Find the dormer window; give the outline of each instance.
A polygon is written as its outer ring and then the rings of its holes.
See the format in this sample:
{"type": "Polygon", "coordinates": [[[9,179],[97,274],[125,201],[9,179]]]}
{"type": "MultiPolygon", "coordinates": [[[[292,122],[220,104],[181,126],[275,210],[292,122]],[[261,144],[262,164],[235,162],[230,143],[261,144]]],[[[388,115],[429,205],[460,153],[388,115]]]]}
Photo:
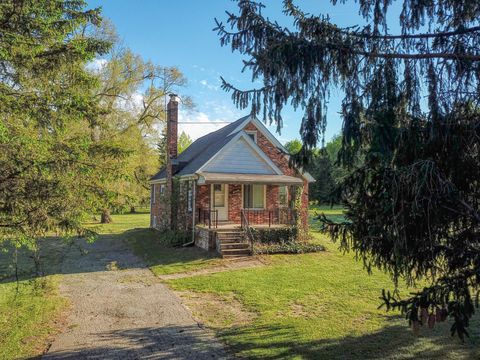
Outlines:
{"type": "Polygon", "coordinates": [[[256,144],[257,140],[257,131],[246,131],[247,134],[256,144]]]}

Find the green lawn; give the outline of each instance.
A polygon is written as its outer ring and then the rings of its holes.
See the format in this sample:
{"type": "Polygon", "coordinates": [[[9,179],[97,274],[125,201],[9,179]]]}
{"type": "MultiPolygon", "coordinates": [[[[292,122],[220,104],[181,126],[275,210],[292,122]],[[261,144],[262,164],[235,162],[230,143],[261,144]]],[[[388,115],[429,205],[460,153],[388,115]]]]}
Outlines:
{"type": "Polygon", "coordinates": [[[154,274],[159,275],[164,275],[198,270],[212,266],[222,261],[215,253],[209,252],[196,247],[171,247],[165,245],[164,235],[156,231],[147,229],[136,230],[123,234],[126,240],[136,255],[143,258],[154,274]]]}
{"type": "MultiPolygon", "coordinates": [[[[377,308],[380,303],[379,296],[382,288],[391,288],[390,280],[385,274],[377,272],[369,276],[350,254],[344,255],[323,235],[313,232],[315,241],[326,246],[327,252],[301,255],[279,255],[270,257],[270,264],[264,267],[191,277],[168,281],[171,287],[183,293],[190,307],[194,309],[195,315],[217,330],[219,335],[230,347],[234,353],[242,357],[263,359],[290,358],[322,359],[471,359],[480,357],[478,350],[480,343],[479,320],[475,319],[471,326],[472,337],[464,345],[456,338],[451,338],[448,333],[448,323],[431,330],[423,330],[420,336],[414,336],[406,321],[397,314],[389,313],[377,308]],[[229,316],[219,311],[213,318],[204,302],[188,302],[190,292],[203,294],[205,298],[215,299],[216,306],[235,302],[238,314],[245,312],[257,315],[249,317],[251,321],[237,326],[231,326],[228,321],[218,321],[219,316],[229,316]]],[[[328,215],[341,217],[341,210],[337,210],[328,215]]]]}
{"type": "MultiPolygon", "coordinates": [[[[351,254],[344,255],[323,235],[313,232],[314,241],[326,246],[327,251],[313,254],[267,256],[265,266],[206,275],[189,277],[168,281],[169,286],[179,291],[194,314],[214,329],[236,355],[249,358],[267,359],[286,358],[327,359],[479,359],[480,322],[477,317],[471,324],[471,337],[463,344],[448,335],[448,323],[433,330],[423,330],[418,338],[413,335],[405,320],[394,314],[378,309],[381,288],[391,288],[390,278],[378,271],[369,277],[351,254]]],[[[43,350],[47,339],[56,329],[59,316],[67,304],[57,293],[57,283],[61,275],[48,276],[42,286],[27,277],[32,267],[27,258],[21,263],[24,279],[21,283],[16,297],[15,282],[5,277],[0,284],[0,360],[37,355],[43,350]]],[[[162,233],[148,229],[149,216],[146,212],[138,214],[113,215],[113,223],[104,225],[90,223],[101,235],[97,241],[105,237],[114,237],[129,244],[136,254],[144,258],[154,273],[159,275],[184,272],[209,267],[224,261],[198,248],[173,248],[166,245],[168,241],[162,233]]],[[[47,270],[53,273],[61,260],[61,254],[69,247],[68,243],[47,238],[43,249],[49,265],[47,270]]],[[[311,211],[324,211],[329,216],[341,219],[341,209],[316,208],[311,211]]],[[[5,253],[0,255],[0,271],[9,271],[5,253]]]]}

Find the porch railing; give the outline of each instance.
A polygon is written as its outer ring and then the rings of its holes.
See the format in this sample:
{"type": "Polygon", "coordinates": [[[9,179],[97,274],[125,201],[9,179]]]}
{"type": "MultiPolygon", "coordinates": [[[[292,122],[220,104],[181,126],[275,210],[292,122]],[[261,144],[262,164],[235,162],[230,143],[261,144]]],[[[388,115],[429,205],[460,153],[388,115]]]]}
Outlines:
{"type": "Polygon", "coordinates": [[[242,214],[241,219],[243,228],[243,222],[246,221],[251,225],[264,225],[268,224],[269,228],[273,225],[294,225],[296,221],[296,211],[292,209],[288,208],[279,208],[271,210],[263,209],[250,209],[246,208],[241,210],[242,214]]]}
{"type": "Polygon", "coordinates": [[[249,242],[251,254],[253,255],[254,253],[254,236],[251,228],[249,222],[248,218],[245,213],[243,209],[241,211],[241,227],[242,229],[245,233],[249,242]]]}
{"type": "Polygon", "coordinates": [[[216,228],[218,227],[218,210],[213,210],[198,208],[198,214],[197,223],[202,224],[211,228],[213,227],[216,228]]]}

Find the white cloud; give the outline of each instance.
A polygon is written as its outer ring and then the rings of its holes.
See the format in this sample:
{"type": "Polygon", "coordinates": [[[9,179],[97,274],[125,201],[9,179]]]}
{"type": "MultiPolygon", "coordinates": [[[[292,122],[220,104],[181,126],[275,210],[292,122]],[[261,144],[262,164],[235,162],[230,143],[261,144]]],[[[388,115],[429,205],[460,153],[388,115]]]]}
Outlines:
{"type": "Polygon", "coordinates": [[[132,94],[127,98],[119,98],[117,101],[119,108],[125,111],[131,111],[135,113],[138,113],[143,110],[143,101],[144,95],[140,92],[137,91],[132,94]]]}
{"type": "Polygon", "coordinates": [[[237,119],[211,119],[206,113],[202,112],[194,112],[185,114],[181,112],[179,114],[179,135],[183,131],[193,139],[191,140],[195,140],[209,133],[217,130],[227,125],[224,121],[233,121],[237,119]]]}
{"type": "Polygon", "coordinates": [[[217,91],[218,91],[220,87],[218,85],[214,85],[210,83],[205,79],[199,81],[200,84],[210,90],[217,91]]]}
{"type": "Polygon", "coordinates": [[[88,63],[86,66],[87,69],[93,72],[98,72],[106,65],[107,61],[106,59],[96,58],[95,59],[88,63]]]}

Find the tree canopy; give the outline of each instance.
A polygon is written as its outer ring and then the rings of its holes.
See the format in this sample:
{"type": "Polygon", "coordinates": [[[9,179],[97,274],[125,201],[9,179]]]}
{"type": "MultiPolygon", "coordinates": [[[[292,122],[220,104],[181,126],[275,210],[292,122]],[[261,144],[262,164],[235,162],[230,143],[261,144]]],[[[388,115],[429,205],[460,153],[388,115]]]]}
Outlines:
{"type": "MultiPolygon", "coordinates": [[[[122,172],[117,181],[110,182],[109,187],[116,190],[112,195],[108,208],[119,211],[129,208],[134,211],[136,205],[146,205],[149,201],[150,192],[148,182],[150,178],[158,169],[160,164],[158,155],[155,150],[155,145],[160,140],[159,129],[164,129],[166,122],[165,101],[169,92],[177,91],[186,84],[186,79],[176,67],[162,67],[144,59],[121,44],[116,35],[112,25],[105,23],[103,31],[114,45],[112,49],[104,58],[103,65],[93,71],[100,80],[100,85],[94,96],[99,100],[105,111],[99,119],[102,125],[98,129],[97,136],[114,141],[119,141],[123,148],[130,156],[126,160],[122,172]]],[[[103,219],[109,221],[107,208],[105,208],[103,219]]],[[[182,97],[190,104],[189,97],[182,97]]]]}
{"type": "Polygon", "coordinates": [[[285,149],[292,155],[296,154],[301,150],[302,146],[302,144],[300,140],[296,139],[289,141],[286,143],[285,144],[285,149]]]}
{"type": "MultiPolygon", "coordinates": [[[[85,65],[97,56],[104,54],[110,49],[110,43],[92,36],[90,29],[99,25],[101,21],[99,10],[85,10],[83,1],[61,1],[42,0],[38,1],[3,1],[0,5],[0,220],[0,241],[11,240],[17,246],[24,244],[37,251],[38,245],[36,239],[49,233],[73,233],[87,236],[91,233],[84,228],[82,223],[87,212],[106,200],[106,183],[115,179],[126,155],[117,142],[96,138],[95,133],[102,107],[98,100],[92,95],[98,84],[98,79],[85,70],[85,65]]],[[[35,261],[38,266],[39,252],[35,251],[35,261]]]]}
{"type": "Polygon", "coordinates": [[[237,13],[229,13],[226,23],[217,20],[217,30],[222,44],[247,56],[244,67],[252,72],[253,80],[264,82],[260,89],[241,90],[223,80],[223,89],[232,92],[232,100],[241,108],[250,106],[253,114],[262,114],[264,121],[272,121],[282,128],[282,110],[287,103],[304,112],[299,132],[304,146],[295,157],[296,162],[304,165],[311,160],[313,151],[325,131],[326,113],[330,92],[334,87],[343,91],[341,111],[343,122],[341,146],[337,161],[352,169],[342,184],[342,201],[347,210],[345,223],[335,224],[323,219],[343,248],[354,251],[368,270],[375,267],[388,271],[395,283],[402,277],[412,286],[421,279],[429,284],[422,290],[403,299],[396,293],[384,292],[384,301],[388,308],[400,308],[414,327],[427,322],[427,318],[442,321],[447,313],[453,319],[452,332],[464,337],[480,289],[480,145],[479,103],[480,99],[480,0],[418,1],[402,0],[401,14],[391,15],[391,1],[375,0],[351,1],[365,21],[365,26],[340,27],[330,21],[328,15],[305,14],[292,0],[283,0],[284,12],[293,22],[293,27],[285,28],[262,14],[263,5],[255,1],[239,0],[237,13]],[[399,34],[390,33],[392,21],[399,21],[399,34]],[[362,158],[361,165],[354,166],[357,158],[362,158]]]}

